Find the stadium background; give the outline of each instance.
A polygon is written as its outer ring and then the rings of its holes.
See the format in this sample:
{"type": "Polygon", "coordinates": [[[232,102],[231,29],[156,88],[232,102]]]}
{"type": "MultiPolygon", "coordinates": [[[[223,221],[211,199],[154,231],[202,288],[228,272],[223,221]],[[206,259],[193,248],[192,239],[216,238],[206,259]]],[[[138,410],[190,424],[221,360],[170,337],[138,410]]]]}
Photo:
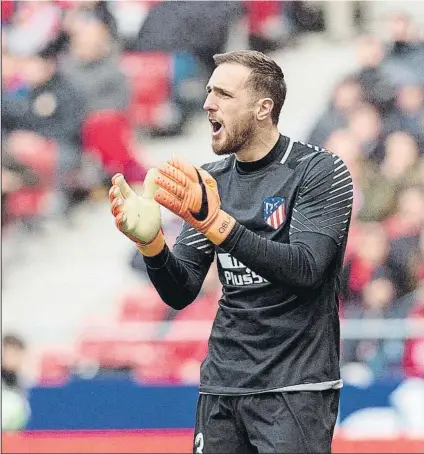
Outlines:
{"type": "MultiPolygon", "coordinates": [[[[189,452],[193,424],[200,362],[204,356],[219,289],[212,271],[196,304],[178,314],[163,305],[147,281],[143,265],[130,242],[115,230],[107,201],[108,177],[122,170],[135,185],[147,168],[177,152],[197,165],[215,159],[210,147],[209,126],[201,109],[213,53],[249,47],[269,53],[282,66],[288,82],[288,97],[281,116],[280,131],[299,140],[316,142],[341,155],[354,175],[356,205],[343,277],[342,305],[342,370],[344,381],[334,452],[424,452],[424,5],[420,2],[268,2],[150,2],[2,1],[2,326],[3,336],[2,363],[2,452],[189,452]],[[20,379],[10,384],[6,374],[8,369],[20,379]]],[[[179,221],[164,212],[166,234],[171,243],[179,228],[179,221]]]]}

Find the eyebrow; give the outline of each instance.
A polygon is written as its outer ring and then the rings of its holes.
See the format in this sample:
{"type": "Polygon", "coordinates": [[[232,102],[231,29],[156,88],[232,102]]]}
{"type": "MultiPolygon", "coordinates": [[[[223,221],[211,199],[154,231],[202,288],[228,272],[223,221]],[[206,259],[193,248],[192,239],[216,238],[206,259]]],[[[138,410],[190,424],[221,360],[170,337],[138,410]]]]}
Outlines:
{"type": "Polygon", "coordinates": [[[233,96],[233,93],[225,89],[215,86],[208,85],[206,86],[206,90],[209,94],[210,91],[214,91],[218,93],[228,95],[233,96]]]}

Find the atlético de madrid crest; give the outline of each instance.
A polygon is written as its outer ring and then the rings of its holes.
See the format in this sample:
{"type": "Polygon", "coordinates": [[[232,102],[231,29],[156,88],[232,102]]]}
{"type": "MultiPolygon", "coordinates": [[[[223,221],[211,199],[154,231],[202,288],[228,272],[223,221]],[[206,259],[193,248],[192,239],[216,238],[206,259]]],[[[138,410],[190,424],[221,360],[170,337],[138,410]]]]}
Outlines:
{"type": "Polygon", "coordinates": [[[283,197],[272,197],[264,200],[264,219],[267,224],[271,227],[276,230],[284,223],[286,216],[286,199],[283,197]]]}

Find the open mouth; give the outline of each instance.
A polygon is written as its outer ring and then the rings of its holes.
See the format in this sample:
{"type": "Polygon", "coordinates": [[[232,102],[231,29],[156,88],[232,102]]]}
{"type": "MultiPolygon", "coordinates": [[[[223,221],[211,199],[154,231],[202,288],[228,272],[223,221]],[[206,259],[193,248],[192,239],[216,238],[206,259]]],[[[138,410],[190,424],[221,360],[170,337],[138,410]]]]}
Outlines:
{"type": "Polygon", "coordinates": [[[213,120],[210,120],[210,122],[212,126],[212,135],[215,136],[219,134],[222,129],[222,124],[217,121],[213,120]]]}

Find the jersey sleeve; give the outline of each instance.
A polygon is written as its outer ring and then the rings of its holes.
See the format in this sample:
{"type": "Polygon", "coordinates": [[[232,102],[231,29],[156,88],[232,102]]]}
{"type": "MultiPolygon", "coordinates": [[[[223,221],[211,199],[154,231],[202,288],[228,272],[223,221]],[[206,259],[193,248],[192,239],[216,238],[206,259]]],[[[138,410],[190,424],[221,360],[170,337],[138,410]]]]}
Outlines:
{"type": "Polygon", "coordinates": [[[199,234],[187,224],[184,223],[175,243],[172,252],[166,245],[162,252],[156,256],[152,257],[144,257],[148,274],[151,281],[161,298],[166,304],[175,309],[182,309],[194,301],[199,293],[207,273],[214,259],[214,245],[201,234],[199,234]]]}
{"type": "Polygon", "coordinates": [[[353,199],[353,185],[350,173],[343,161],[335,155],[328,152],[321,152],[313,158],[307,169],[294,206],[290,227],[290,237],[296,237],[296,235],[308,232],[325,235],[333,239],[336,245],[340,245],[347,234],[347,230],[351,216],[353,199]]]}
{"type": "Polygon", "coordinates": [[[208,256],[213,254],[215,250],[215,246],[205,235],[201,233],[196,231],[195,229],[185,222],[184,222],[175,242],[174,248],[180,249],[181,246],[185,246],[194,249],[199,252],[208,256]]]}

